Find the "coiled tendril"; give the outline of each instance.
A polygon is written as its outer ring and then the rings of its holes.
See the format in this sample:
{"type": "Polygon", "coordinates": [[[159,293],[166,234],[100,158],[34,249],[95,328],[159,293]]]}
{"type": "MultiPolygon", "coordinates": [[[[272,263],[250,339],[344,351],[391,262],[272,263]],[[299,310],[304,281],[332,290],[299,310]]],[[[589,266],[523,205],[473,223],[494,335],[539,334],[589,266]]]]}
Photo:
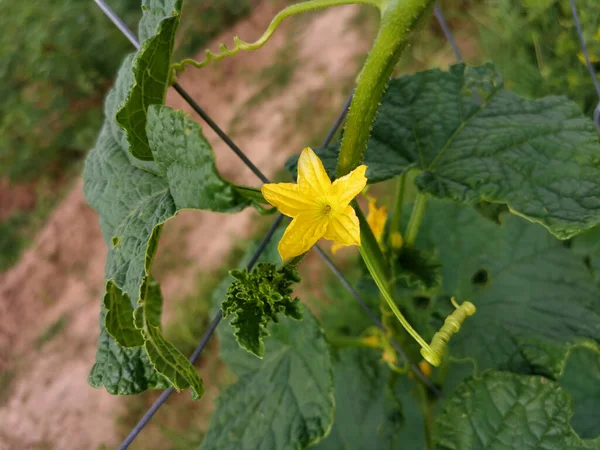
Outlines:
{"type": "Polygon", "coordinates": [[[476,311],[476,307],[470,302],[466,301],[459,306],[452,296],[451,301],[456,309],[451,315],[446,318],[442,327],[433,337],[430,345],[421,349],[421,354],[425,360],[434,366],[439,366],[447,345],[452,336],[458,332],[462,324],[468,316],[474,315],[476,311]]]}

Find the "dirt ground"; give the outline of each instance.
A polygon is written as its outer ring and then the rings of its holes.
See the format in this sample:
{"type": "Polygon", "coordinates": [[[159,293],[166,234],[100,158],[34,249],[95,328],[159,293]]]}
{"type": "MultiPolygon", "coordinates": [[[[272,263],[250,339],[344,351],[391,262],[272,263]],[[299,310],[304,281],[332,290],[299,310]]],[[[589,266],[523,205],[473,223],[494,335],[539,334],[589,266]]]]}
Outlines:
{"type": "MultiPolygon", "coordinates": [[[[114,419],[123,413],[125,398],[115,397],[87,385],[87,376],[94,360],[106,249],[101,236],[97,215],[87,204],[83,196],[81,180],[77,180],[72,190],[54,211],[32,246],[15,266],[0,275],[0,373],[4,374],[0,384],[0,450],[55,449],[75,450],[80,449],[114,448],[120,437],[114,419]]],[[[356,7],[339,7],[314,15],[298,24],[286,24],[261,51],[240,55],[203,70],[188,69],[178,80],[226,131],[236,123],[235,141],[268,176],[276,174],[290,154],[301,150],[309,138],[306,127],[322,127],[330,123],[333,110],[339,108],[347,95],[359,62],[369,43],[358,27],[352,25],[358,11],[356,7]],[[269,88],[256,81],[267,68],[280,68],[293,55],[297,63],[286,86],[272,96],[262,95],[269,88]],[[291,48],[287,39],[293,35],[296,44],[291,48]]],[[[179,262],[161,277],[169,318],[169,305],[196,289],[197,273],[217,267],[239,240],[250,233],[256,213],[248,210],[234,217],[200,212],[185,212],[166,225],[163,245],[176,245],[179,262]]],[[[222,175],[236,182],[259,186],[258,180],[205,125],[205,133],[213,146],[222,175]]],[[[231,43],[235,34],[248,41],[261,35],[275,13],[272,4],[266,3],[256,9],[250,17],[216,39],[210,47],[214,49],[222,42],[231,43]]],[[[190,107],[174,92],[169,92],[167,102],[172,107],[189,111],[190,107]]],[[[211,399],[202,399],[207,409],[213,408],[211,399]]]]}

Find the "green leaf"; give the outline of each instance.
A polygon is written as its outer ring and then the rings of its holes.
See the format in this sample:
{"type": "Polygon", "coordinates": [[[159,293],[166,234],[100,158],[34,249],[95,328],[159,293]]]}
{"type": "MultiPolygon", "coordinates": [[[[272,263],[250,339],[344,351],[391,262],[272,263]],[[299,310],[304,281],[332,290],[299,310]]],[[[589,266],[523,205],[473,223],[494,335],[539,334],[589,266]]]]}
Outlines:
{"type": "Polygon", "coordinates": [[[170,82],[171,72],[170,66],[176,32],[179,24],[182,0],[144,0],[142,6],[144,13],[139,27],[140,41],[141,47],[132,62],[133,83],[124,102],[120,105],[115,119],[126,131],[129,144],[129,150],[133,156],[141,160],[152,160],[153,156],[146,131],[148,107],[152,104],[164,104],[167,89],[170,82]]]}
{"type": "Polygon", "coordinates": [[[333,399],[332,366],[329,349],[322,331],[308,309],[303,308],[303,321],[287,321],[270,325],[271,339],[270,350],[262,360],[246,355],[258,362],[254,370],[249,370],[241,375],[237,383],[231,386],[220,395],[204,441],[200,448],[213,450],[226,449],[246,450],[257,449],[295,450],[304,448],[317,442],[325,436],[332,425],[334,403],[333,399]]]}
{"type": "MultiPolygon", "coordinates": [[[[443,293],[456,298],[459,303],[468,300],[475,304],[478,313],[468,319],[449,343],[451,355],[461,358],[471,358],[478,363],[479,369],[495,368],[520,372],[542,374],[556,378],[561,371],[568,349],[574,343],[590,339],[600,342],[600,295],[581,259],[543,229],[513,215],[501,216],[502,225],[496,225],[468,207],[447,201],[431,200],[428,205],[417,242],[420,248],[435,249],[443,265],[443,293]]],[[[441,326],[442,321],[453,309],[449,302],[438,302],[435,306],[439,320],[437,326],[441,326]]]]}
{"type": "MultiPolygon", "coordinates": [[[[504,89],[502,80],[491,64],[472,68],[459,63],[446,72],[435,69],[392,80],[379,109],[365,156],[364,163],[369,167],[366,174],[372,184],[400,174],[412,166],[421,170],[415,181],[419,188],[436,196],[470,204],[482,201],[507,204],[511,211],[547,228],[557,237],[566,239],[600,222],[600,143],[592,121],[584,117],[576,104],[562,97],[548,97],[538,100],[525,99],[504,89]],[[474,90],[482,100],[481,105],[473,94],[474,90]]],[[[330,175],[335,175],[338,147],[333,146],[319,152],[330,175]]],[[[287,164],[294,171],[294,161],[287,164]]]]}
{"type": "Polygon", "coordinates": [[[463,382],[452,395],[444,400],[442,409],[435,421],[434,437],[437,450],[481,450],[485,449],[504,450],[532,450],[536,449],[553,450],[572,450],[586,448],[600,448],[600,442],[584,441],[574,432],[568,422],[572,413],[569,395],[555,383],[541,377],[517,375],[512,373],[488,372],[481,378],[469,379],[463,382]]]}
{"type": "Polygon", "coordinates": [[[583,345],[572,348],[564,370],[558,382],[572,396],[574,413],[571,419],[571,424],[576,432],[582,437],[588,439],[596,438],[600,436],[600,401],[600,352],[597,346],[583,345]]]}
{"type": "Polygon", "coordinates": [[[440,261],[427,251],[406,246],[395,252],[394,261],[396,277],[400,279],[404,279],[409,286],[419,286],[426,290],[433,289],[441,284],[441,270],[442,265],[440,261]]]}
{"type": "Polygon", "coordinates": [[[298,320],[302,319],[299,299],[290,297],[293,291],[291,286],[300,281],[296,268],[285,265],[278,270],[274,264],[260,263],[250,272],[243,270],[233,270],[229,273],[234,279],[229,288],[221,307],[225,318],[232,314],[236,317],[229,324],[236,330],[235,335],[239,345],[259,357],[264,357],[265,347],[263,338],[269,335],[267,325],[271,322],[279,322],[278,314],[282,313],[286,316],[298,320]]]}
{"type": "Polygon", "coordinates": [[[334,376],[336,409],[334,426],[329,436],[314,447],[315,450],[361,450],[365,449],[378,450],[397,448],[393,446],[395,435],[399,433],[403,420],[402,407],[388,383],[391,371],[378,360],[377,354],[371,350],[348,349],[339,352],[334,357],[334,376]]]}
{"type": "Polygon", "coordinates": [[[127,348],[120,346],[106,330],[104,326],[106,312],[103,308],[100,318],[100,335],[96,355],[96,361],[90,372],[88,379],[89,384],[97,389],[103,387],[112,395],[128,395],[137,394],[149,389],[165,389],[171,386],[167,380],[156,372],[143,347],[127,348]]]}
{"type": "Polygon", "coordinates": [[[123,293],[116,285],[113,280],[109,280],[106,285],[103,305],[107,312],[104,324],[107,332],[116,340],[118,344],[124,347],[139,347],[144,344],[144,340],[139,330],[134,326],[133,319],[134,308],[133,309],[128,295],[123,293]]]}

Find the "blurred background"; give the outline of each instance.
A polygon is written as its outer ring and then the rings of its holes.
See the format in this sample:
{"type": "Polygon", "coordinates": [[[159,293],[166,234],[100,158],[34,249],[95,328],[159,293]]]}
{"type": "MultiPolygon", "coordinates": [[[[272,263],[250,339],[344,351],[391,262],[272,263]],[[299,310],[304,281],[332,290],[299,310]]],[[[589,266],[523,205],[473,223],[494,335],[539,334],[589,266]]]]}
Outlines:
{"type": "MultiPolygon", "coordinates": [[[[124,56],[133,48],[91,0],[3,1],[0,9],[0,449],[113,449],[157,396],[154,392],[127,399],[112,397],[87,385],[87,375],[94,358],[105,252],[95,212],[88,207],[82,195],[80,174],[86,153],[92,146],[103,119],[103,99],[124,56]]],[[[179,81],[270,177],[286,178],[281,168],[287,157],[308,145],[318,146],[351,89],[377,27],[377,16],[368,7],[347,6],[290,19],[263,50],[227,59],[202,70],[188,69],[179,81]]],[[[598,100],[581,55],[568,0],[447,0],[439,2],[467,63],[475,64],[494,59],[509,88],[527,97],[562,94],[577,102],[590,117],[598,100]]],[[[237,261],[249,238],[260,235],[268,222],[248,210],[234,219],[201,212],[185,213],[166,225],[155,268],[167,300],[165,308],[166,334],[185,354],[192,352],[208,320],[209,298],[217,283],[237,261]]],[[[186,0],[175,51],[177,59],[198,54],[205,48],[231,42],[235,34],[248,41],[260,36],[278,9],[292,2],[281,0],[186,0]]],[[[233,379],[219,362],[214,341],[198,365],[207,386],[207,397],[194,404],[186,393],[172,397],[132,447],[142,449],[195,449],[202,438],[218,391],[233,379]]],[[[457,60],[434,17],[428,21],[398,66],[398,74],[453,64],[457,60]]],[[[576,0],[593,63],[600,73],[600,1],[576,0]]],[[[304,271],[303,295],[316,299],[329,295],[331,280],[316,259],[308,258],[304,271]]],[[[223,175],[236,181],[259,185],[251,175],[207,129],[223,175]]],[[[134,30],[141,14],[137,0],[109,0],[110,5],[134,30]]],[[[170,91],[167,102],[172,107],[189,110],[185,103],[170,91]]],[[[351,251],[342,255],[341,263],[353,256],[351,251]]]]}

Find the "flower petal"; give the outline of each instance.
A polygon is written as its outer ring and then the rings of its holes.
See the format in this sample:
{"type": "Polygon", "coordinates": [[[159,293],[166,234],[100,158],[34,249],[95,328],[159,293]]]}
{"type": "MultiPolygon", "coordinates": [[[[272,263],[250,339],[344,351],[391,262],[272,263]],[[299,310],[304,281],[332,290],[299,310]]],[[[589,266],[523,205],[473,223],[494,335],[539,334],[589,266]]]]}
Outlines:
{"type": "Polygon", "coordinates": [[[387,213],[387,206],[382,206],[378,208],[376,205],[376,198],[369,199],[369,212],[367,217],[367,221],[377,241],[380,242],[383,235],[388,214],[387,213]]]}
{"type": "Polygon", "coordinates": [[[311,148],[305,148],[301,153],[298,164],[298,184],[301,190],[310,193],[310,195],[321,196],[326,195],[329,193],[331,186],[331,181],[328,176],[321,161],[311,148]]]}
{"type": "Polygon", "coordinates": [[[334,181],[332,185],[332,190],[339,202],[345,205],[349,204],[365,187],[367,183],[367,179],[365,175],[367,167],[366,165],[361,165],[348,174],[334,181]]]}
{"type": "Polygon", "coordinates": [[[285,260],[302,254],[309,250],[324,234],[328,225],[327,217],[309,213],[303,213],[296,217],[287,228],[278,246],[278,250],[282,260],[285,260]]]}
{"type": "Polygon", "coordinates": [[[353,208],[348,205],[342,213],[335,214],[331,216],[324,237],[329,240],[333,240],[337,244],[343,246],[360,245],[360,228],[359,221],[353,208]]]}
{"type": "Polygon", "coordinates": [[[298,185],[290,183],[274,183],[272,184],[264,184],[261,189],[263,196],[270,204],[274,206],[283,214],[290,217],[295,217],[303,211],[311,210],[320,207],[314,203],[313,199],[300,192],[298,185]]]}

